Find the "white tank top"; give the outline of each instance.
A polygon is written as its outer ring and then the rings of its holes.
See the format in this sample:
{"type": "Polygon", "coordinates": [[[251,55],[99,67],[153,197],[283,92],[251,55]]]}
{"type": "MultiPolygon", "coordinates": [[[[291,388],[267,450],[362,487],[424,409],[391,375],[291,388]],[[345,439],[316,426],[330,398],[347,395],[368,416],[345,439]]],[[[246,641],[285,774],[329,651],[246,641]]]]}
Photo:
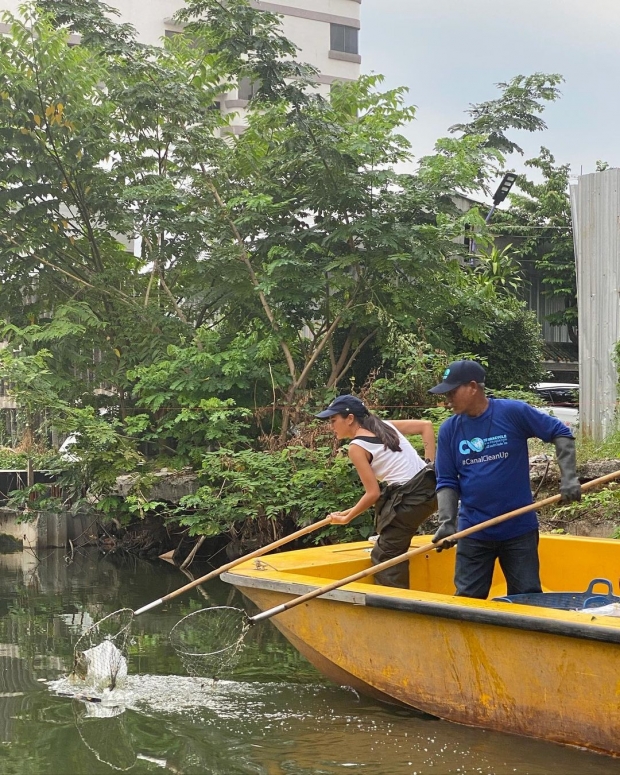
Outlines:
{"type": "Polygon", "coordinates": [[[371,455],[370,466],[379,481],[385,481],[388,485],[397,484],[404,484],[410,480],[420,471],[425,468],[426,464],[409,442],[392,424],[388,423],[398,434],[401,452],[393,451],[386,447],[375,437],[354,437],[350,443],[359,445],[371,455]]]}

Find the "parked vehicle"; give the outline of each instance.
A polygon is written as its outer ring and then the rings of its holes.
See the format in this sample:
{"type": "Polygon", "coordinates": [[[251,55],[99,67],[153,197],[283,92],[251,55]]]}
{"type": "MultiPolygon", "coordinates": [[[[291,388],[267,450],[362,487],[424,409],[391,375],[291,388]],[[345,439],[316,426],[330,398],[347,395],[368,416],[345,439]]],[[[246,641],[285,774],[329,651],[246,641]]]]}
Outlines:
{"type": "Polygon", "coordinates": [[[555,416],[567,425],[573,430],[577,429],[579,422],[579,385],[574,383],[544,382],[534,386],[533,391],[545,401],[546,407],[539,407],[543,411],[555,416]]]}
{"type": "Polygon", "coordinates": [[[579,385],[574,383],[544,382],[536,385],[533,390],[550,404],[556,406],[565,406],[578,408],[579,402],[579,385]]]}

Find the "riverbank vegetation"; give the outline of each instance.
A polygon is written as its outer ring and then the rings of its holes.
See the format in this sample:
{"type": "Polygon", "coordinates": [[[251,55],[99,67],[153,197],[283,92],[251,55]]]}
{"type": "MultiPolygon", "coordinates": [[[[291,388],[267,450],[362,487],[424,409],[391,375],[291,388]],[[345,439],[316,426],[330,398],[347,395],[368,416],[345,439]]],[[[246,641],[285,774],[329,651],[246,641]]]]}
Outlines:
{"type": "MultiPolygon", "coordinates": [[[[71,452],[44,463],[58,475],[67,505],[88,502],[121,522],[154,514],[182,524],[192,535],[273,536],[293,525],[305,524],[355,500],[358,486],[345,458],[312,414],[339,392],[353,389],[386,416],[443,416],[426,393],[453,357],[474,355],[489,365],[489,387],[523,389],[542,379],[540,327],[518,296],[523,281],[512,250],[497,251],[477,205],[463,211],[458,202],[487,193],[516,146],[509,133],[544,129],[541,113],[559,94],[559,75],[519,76],[500,86],[497,98],[469,108],[469,119],[438,140],[433,154],[415,161],[401,128],[416,117],[404,89],[384,90],[380,75],[363,76],[356,83],[335,83],[328,98],[311,87],[316,73],[295,60],[295,47],[281,36],[276,16],[254,10],[243,0],[190,0],[179,16],[186,30],[156,47],[145,46],[97,0],[42,1],[7,19],[12,31],[0,39],[0,115],[5,151],[0,163],[0,241],[3,324],[0,369],[18,405],[18,439],[6,439],[28,455],[45,454],[55,438],[73,435],[71,452]],[[161,468],[197,471],[200,486],[175,506],[148,497],[154,471],[161,468]],[[221,111],[222,94],[243,82],[254,85],[240,134],[235,115],[221,111]],[[120,474],[134,474],[132,491],[121,499],[115,488],[120,474]],[[466,241],[473,228],[482,251],[473,261],[466,241]],[[67,46],[68,34],[80,35],[80,46],[67,46]]],[[[362,521],[352,529],[368,535],[373,526],[362,521]]]]}

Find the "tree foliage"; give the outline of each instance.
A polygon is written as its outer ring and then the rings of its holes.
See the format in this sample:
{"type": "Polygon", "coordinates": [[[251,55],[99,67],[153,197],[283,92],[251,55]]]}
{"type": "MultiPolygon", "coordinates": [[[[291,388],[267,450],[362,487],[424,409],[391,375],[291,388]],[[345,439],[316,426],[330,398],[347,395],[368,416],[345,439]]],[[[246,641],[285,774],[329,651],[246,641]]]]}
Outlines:
{"type": "MultiPolygon", "coordinates": [[[[502,86],[502,98],[471,109],[472,122],[455,127],[462,136],[443,138],[413,173],[401,171],[413,157],[401,128],[415,117],[403,89],[383,90],[379,75],[334,85],[328,98],[309,86],[316,73],[294,60],[295,47],[282,36],[276,16],[254,10],[246,0],[190,0],[179,16],[186,31],[155,48],[137,43],[133,28],[115,23],[112,10],[96,0],[44,0],[6,18],[12,32],[0,39],[0,131],[6,153],[0,161],[0,297],[9,347],[0,353],[0,362],[20,399],[32,401],[33,374],[43,375],[37,400],[54,411],[59,426],[80,433],[84,476],[98,477],[104,493],[117,469],[112,456],[129,469],[154,456],[200,469],[206,487],[201,496],[210,505],[221,487],[219,524],[228,524],[238,512],[269,517],[293,510],[302,519],[337,503],[338,486],[318,488],[326,456],[297,449],[315,405],[357,380],[417,377],[418,395],[451,355],[489,345],[501,326],[522,320],[521,307],[505,292],[511,281],[505,256],[483,271],[469,266],[462,239],[467,228],[485,225],[476,208],[464,214],[454,206],[454,194],[483,190],[513,146],[505,134],[513,128],[540,129],[543,103],[557,97],[558,76],[521,76],[502,86]],[[257,86],[241,136],[230,131],[234,117],[217,109],[222,94],[247,77],[257,86]],[[261,506],[251,482],[269,478],[269,466],[280,466],[302,488],[285,502],[274,476],[271,504],[261,506]],[[95,424],[108,423],[97,452],[95,424]],[[69,33],[81,35],[81,46],[67,46],[69,33]],[[105,404],[106,416],[93,411],[105,404]]],[[[203,515],[191,529],[208,529],[203,515]]],[[[394,387],[383,383],[384,395],[395,395],[394,387]]]]}
{"type": "MultiPolygon", "coordinates": [[[[539,335],[540,329],[534,312],[525,309],[516,302],[514,315],[491,321],[492,333],[486,340],[475,345],[474,350],[475,356],[487,365],[487,386],[493,390],[508,388],[527,389],[544,379],[545,372],[541,365],[543,358],[543,342],[539,335]]],[[[462,348],[467,347],[468,342],[457,335],[455,345],[462,348]]]]}
{"type": "Polygon", "coordinates": [[[547,320],[554,326],[566,326],[571,341],[576,344],[578,339],[578,321],[576,273],[569,188],[570,166],[557,164],[551,152],[543,146],[538,157],[525,161],[526,165],[539,173],[537,182],[522,175],[517,178],[517,186],[520,191],[510,195],[510,210],[500,213],[496,221],[503,231],[514,237],[514,250],[521,258],[532,263],[541,274],[544,292],[549,297],[560,300],[563,308],[547,316],[547,320]]]}
{"type": "Polygon", "coordinates": [[[547,103],[555,101],[560,97],[559,85],[564,81],[563,77],[558,74],[537,73],[527,76],[519,75],[507,82],[497,84],[502,94],[496,99],[470,105],[468,112],[471,121],[452,125],[450,132],[461,132],[465,135],[484,135],[488,146],[499,150],[506,155],[515,152],[523,154],[522,148],[505,133],[509,130],[521,130],[532,132],[546,130],[546,124],[540,115],[545,109],[547,103]]]}

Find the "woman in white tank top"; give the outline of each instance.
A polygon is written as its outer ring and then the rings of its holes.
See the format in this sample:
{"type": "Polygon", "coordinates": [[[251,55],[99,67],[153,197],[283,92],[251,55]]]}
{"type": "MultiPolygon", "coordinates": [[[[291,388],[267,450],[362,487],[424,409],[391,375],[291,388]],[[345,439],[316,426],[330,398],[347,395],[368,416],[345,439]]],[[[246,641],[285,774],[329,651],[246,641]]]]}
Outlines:
{"type": "MultiPolygon", "coordinates": [[[[374,565],[408,551],[412,536],[418,527],[436,508],[434,469],[427,464],[435,460],[435,437],[432,422],[422,420],[401,420],[385,422],[369,412],[361,400],[351,395],[338,396],[323,412],[316,415],[320,419],[329,419],[332,429],[338,439],[351,439],[348,455],[358,473],[365,492],[355,505],[348,509],[330,514],[333,523],[346,524],[369,508],[375,505],[376,523],[379,536],[371,555],[374,565]],[[420,435],[423,440],[426,460],[422,459],[403,434],[420,435]]],[[[409,588],[408,564],[400,564],[376,575],[376,581],[385,585],[409,588]]]]}

